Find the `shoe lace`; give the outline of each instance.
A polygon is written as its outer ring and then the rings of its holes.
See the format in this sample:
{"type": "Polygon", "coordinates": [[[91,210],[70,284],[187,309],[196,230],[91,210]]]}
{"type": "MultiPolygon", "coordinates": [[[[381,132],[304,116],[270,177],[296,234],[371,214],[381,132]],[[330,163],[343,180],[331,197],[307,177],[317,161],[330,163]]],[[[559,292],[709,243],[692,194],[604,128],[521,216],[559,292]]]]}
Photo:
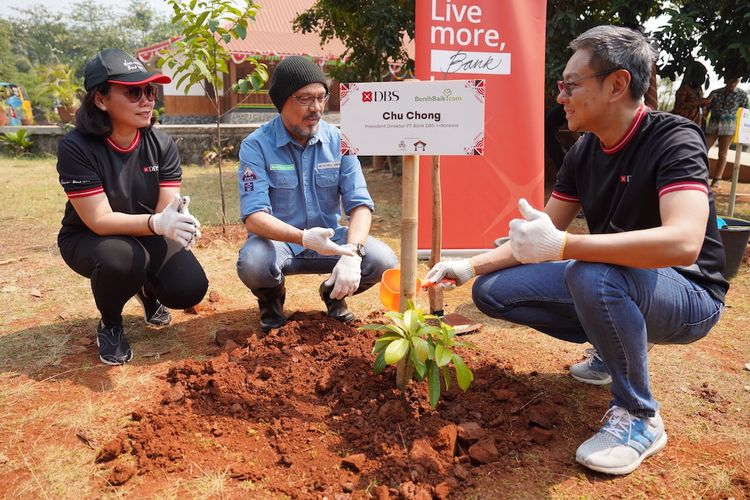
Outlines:
{"type": "Polygon", "coordinates": [[[600,430],[607,433],[622,441],[624,435],[627,435],[627,440],[629,443],[632,432],[633,421],[636,417],[632,416],[628,411],[623,408],[616,406],[612,406],[604,415],[601,420],[603,423],[605,419],[608,419],[607,423],[600,430]]]}
{"type": "Polygon", "coordinates": [[[596,349],[597,348],[588,348],[584,351],[588,358],[588,363],[590,367],[596,359],[597,360],[601,362],[603,362],[596,349]]]}

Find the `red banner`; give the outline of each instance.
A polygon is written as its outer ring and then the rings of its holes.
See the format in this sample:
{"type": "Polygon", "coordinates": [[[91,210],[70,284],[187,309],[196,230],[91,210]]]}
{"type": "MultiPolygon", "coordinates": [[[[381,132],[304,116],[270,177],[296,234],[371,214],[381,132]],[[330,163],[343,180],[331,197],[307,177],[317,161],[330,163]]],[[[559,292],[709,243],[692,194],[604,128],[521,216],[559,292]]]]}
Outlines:
{"type": "MultiPolygon", "coordinates": [[[[441,156],[443,220],[443,249],[448,253],[492,248],[494,240],[507,234],[509,221],[517,216],[517,202],[522,196],[538,209],[544,203],[544,145],[543,141],[544,61],[546,0],[416,0],[416,77],[421,80],[439,80],[481,78],[486,80],[485,135],[485,156],[441,156]]],[[[419,250],[430,250],[432,201],[431,182],[431,157],[423,157],[420,164],[419,235],[419,250]]]]}

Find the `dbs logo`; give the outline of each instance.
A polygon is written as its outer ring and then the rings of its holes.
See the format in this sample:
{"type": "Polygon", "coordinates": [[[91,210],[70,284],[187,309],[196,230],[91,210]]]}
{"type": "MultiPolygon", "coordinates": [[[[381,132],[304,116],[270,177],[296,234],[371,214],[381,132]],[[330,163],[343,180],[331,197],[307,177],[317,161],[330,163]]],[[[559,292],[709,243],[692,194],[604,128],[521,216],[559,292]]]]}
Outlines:
{"type": "Polygon", "coordinates": [[[362,91],[362,102],[388,102],[399,101],[400,97],[397,91],[362,91]]]}

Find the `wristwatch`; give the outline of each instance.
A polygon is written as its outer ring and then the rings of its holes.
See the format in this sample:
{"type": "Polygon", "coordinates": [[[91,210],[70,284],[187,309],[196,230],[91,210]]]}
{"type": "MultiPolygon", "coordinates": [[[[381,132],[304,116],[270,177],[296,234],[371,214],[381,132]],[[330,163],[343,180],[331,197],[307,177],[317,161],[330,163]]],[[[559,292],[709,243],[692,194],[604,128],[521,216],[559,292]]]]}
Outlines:
{"type": "Polygon", "coordinates": [[[347,246],[351,248],[356,254],[362,258],[364,258],[366,254],[366,252],[365,245],[361,243],[347,243],[347,246]]]}

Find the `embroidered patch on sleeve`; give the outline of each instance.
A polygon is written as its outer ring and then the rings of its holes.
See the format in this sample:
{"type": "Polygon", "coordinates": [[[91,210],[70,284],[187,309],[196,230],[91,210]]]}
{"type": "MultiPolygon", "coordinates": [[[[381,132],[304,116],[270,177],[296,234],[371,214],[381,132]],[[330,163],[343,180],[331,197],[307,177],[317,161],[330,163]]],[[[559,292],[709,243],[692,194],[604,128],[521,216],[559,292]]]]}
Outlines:
{"type": "Polygon", "coordinates": [[[244,182],[251,181],[256,179],[256,176],[254,172],[248,167],[246,167],[242,175],[242,179],[244,182]]]}
{"type": "Polygon", "coordinates": [[[245,182],[244,185],[244,191],[247,192],[254,191],[254,182],[245,182]]]}

